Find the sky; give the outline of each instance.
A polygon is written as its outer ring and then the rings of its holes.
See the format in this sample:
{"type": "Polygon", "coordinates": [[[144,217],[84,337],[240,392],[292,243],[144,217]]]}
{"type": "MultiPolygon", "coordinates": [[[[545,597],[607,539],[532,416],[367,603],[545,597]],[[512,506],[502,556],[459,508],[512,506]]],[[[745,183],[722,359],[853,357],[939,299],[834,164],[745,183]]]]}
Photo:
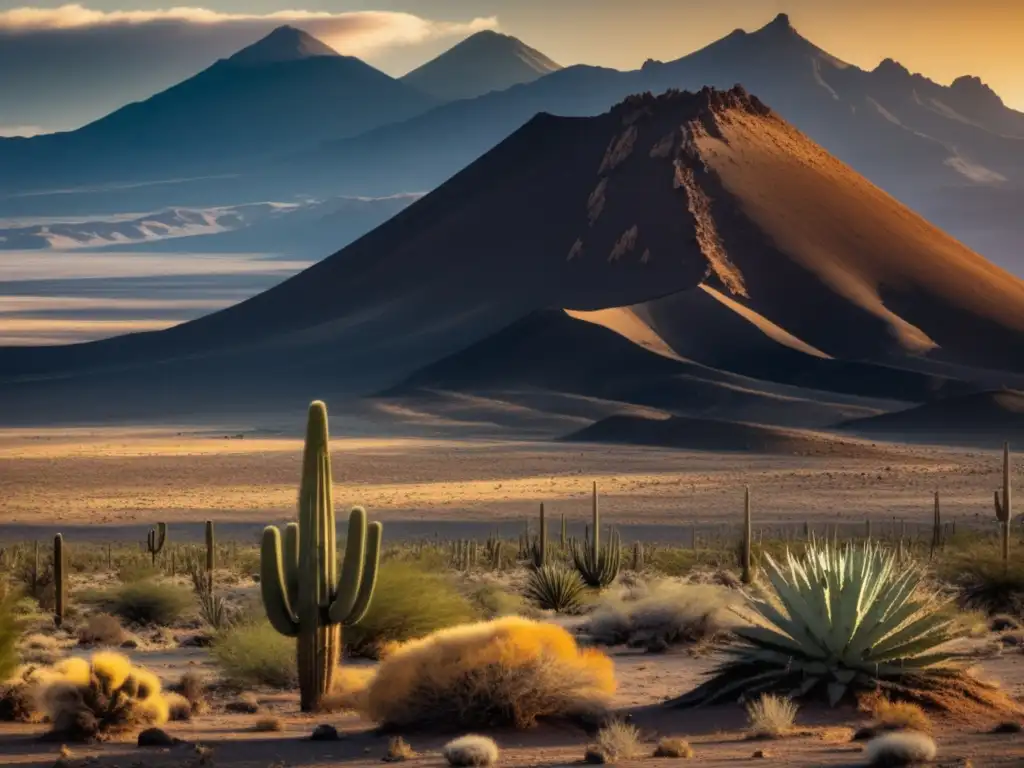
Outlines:
{"type": "Polygon", "coordinates": [[[0,135],[73,128],[184,79],[286,22],[304,28],[344,53],[354,54],[391,74],[401,75],[479,29],[495,29],[518,37],[563,65],[585,63],[631,70],[650,58],[671,61],[739,28],[754,30],[784,11],[801,34],[839,58],[868,69],[887,57],[944,84],[963,74],[980,76],[1011,106],[1024,111],[1024,0],[204,0],[193,0],[195,7],[173,8],[160,0],[82,0],[83,5],[23,5],[24,0],[0,0],[0,72],[17,75],[0,77],[0,135]]]}

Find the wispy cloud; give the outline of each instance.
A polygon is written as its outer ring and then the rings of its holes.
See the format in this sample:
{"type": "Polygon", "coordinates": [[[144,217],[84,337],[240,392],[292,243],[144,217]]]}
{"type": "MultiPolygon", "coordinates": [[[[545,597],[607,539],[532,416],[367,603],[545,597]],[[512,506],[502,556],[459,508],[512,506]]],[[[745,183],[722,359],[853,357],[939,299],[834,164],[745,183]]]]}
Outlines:
{"type": "Polygon", "coordinates": [[[115,27],[130,29],[152,25],[186,25],[268,31],[281,24],[297,24],[330,44],[339,45],[347,52],[356,54],[369,52],[383,47],[415,44],[442,37],[465,35],[486,29],[495,29],[499,25],[496,17],[478,17],[462,22],[438,21],[403,12],[367,11],[334,13],[321,11],[285,10],[264,14],[248,14],[226,13],[200,7],[176,7],[167,9],[106,11],[91,9],[79,4],[69,4],[53,8],[22,7],[0,12],[0,36],[74,30],[84,31],[115,27]]]}
{"type": "Polygon", "coordinates": [[[35,125],[4,125],[0,124],[0,137],[27,137],[37,135],[46,131],[43,127],[35,125]]]}

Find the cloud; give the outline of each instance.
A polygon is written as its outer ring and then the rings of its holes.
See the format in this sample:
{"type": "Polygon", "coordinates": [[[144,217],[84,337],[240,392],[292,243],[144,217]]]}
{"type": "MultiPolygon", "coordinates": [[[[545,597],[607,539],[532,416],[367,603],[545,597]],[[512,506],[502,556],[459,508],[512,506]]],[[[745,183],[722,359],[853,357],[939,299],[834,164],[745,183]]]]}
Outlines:
{"type": "Polygon", "coordinates": [[[336,13],[296,9],[263,14],[226,13],[199,7],[177,7],[160,10],[97,10],[75,3],[54,8],[24,7],[0,11],[0,72],[16,72],[18,77],[0,77],[0,113],[9,127],[42,126],[50,130],[72,128],[97,118],[129,102],[143,99],[188,77],[261,38],[277,26],[288,24],[302,28],[342,53],[357,56],[387,70],[397,56],[412,57],[419,48],[499,26],[494,16],[443,22],[404,12],[366,11],[336,13]]]}
{"type": "Polygon", "coordinates": [[[0,137],[30,137],[45,132],[45,130],[42,126],[34,125],[4,125],[0,124],[0,137]]]}

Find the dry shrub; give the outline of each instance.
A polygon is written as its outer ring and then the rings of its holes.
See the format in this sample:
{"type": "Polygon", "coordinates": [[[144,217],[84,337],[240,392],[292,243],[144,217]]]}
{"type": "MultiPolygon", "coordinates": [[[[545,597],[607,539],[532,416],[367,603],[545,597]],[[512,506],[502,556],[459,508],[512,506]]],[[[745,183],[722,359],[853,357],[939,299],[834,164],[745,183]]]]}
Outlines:
{"type": "Polygon", "coordinates": [[[385,657],[366,692],[364,711],[371,719],[388,726],[486,727],[504,725],[531,726],[539,717],[570,716],[605,705],[615,689],[614,670],[611,660],[596,649],[579,649],[571,635],[561,627],[517,617],[506,618],[450,628],[401,646],[385,657]]]}
{"type": "Polygon", "coordinates": [[[226,703],[225,708],[227,712],[239,714],[258,714],[261,710],[261,705],[258,697],[253,692],[246,692],[241,694],[238,698],[226,703]]]}
{"type": "Polygon", "coordinates": [[[237,625],[218,635],[211,651],[213,657],[220,667],[224,678],[228,683],[241,687],[256,685],[264,685],[277,688],[289,688],[297,685],[297,666],[294,639],[283,636],[274,629],[267,620],[258,623],[237,625]]]}
{"type": "Polygon", "coordinates": [[[80,658],[69,658],[50,668],[37,671],[35,676],[42,688],[41,697],[43,708],[52,725],[50,737],[70,741],[92,741],[147,725],[161,725],[169,719],[169,705],[161,692],[159,679],[146,669],[133,667],[127,657],[109,652],[99,652],[88,661],[80,658]]]}
{"type": "Polygon", "coordinates": [[[748,722],[748,738],[759,739],[775,739],[784,737],[792,732],[798,707],[792,700],[769,694],[765,694],[747,706],[748,722]]]}
{"type": "Polygon", "coordinates": [[[495,764],[499,757],[499,751],[496,743],[489,737],[470,734],[453,740],[447,743],[442,750],[444,756],[452,768],[462,768],[474,766],[490,766],[495,764]]]}
{"type": "Polygon", "coordinates": [[[178,684],[174,687],[174,691],[184,697],[189,703],[193,715],[199,715],[206,711],[207,707],[206,697],[207,686],[201,675],[192,670],[183,674],[178,684]]]}
{"type": "Polygon", "coordinates": [[[585,754],[586,762],[613,764],[623,760],[629,760],[639,755],[639,731],[635,726],[620,721],[616,721],[599,730],[594,744],[588,747],[585,754]]]}
{"type": "Polygon", "coordinates": [[[419,756],[411,747],[400,735],[390,738],[387,751],[385,755],[382,759],[383,762],[402,762],[419,756]]]}
{"type": "Polygon", "coordinates": [[[20,641],[20,655],[23,662],[29,664],[51,665],[57,662],[62,655],[60,645],[53,636],[36,633],[27,636],[20,641]]]}
{"type": "Polygon", "coordinates": [[[722,587],[661,581],[642,589],[637,593],[627,593],[604,598],[586,627],[586,631],[596,642],[606,645],[626,645],[645,649],[652,652],[664,651],[673,646],[713,642],[725,634],[735,621],[730,609],[740,601],[737,595],[722,587]]]}
{"type": "Polygon", "coordinates": [[[194,713],[193,712],[191,703],[187,698],[180,694],[172,692],[164,693],[164,698],[168,706],[168,717],[171,722],[190,721],[194,713]]]}
{"type": "Polygon", "coordinates": [[[885,691],[892,699],[918,704],[924,709],[940,711],[955,719],[972,723],[981,720],[989,721],[1001,715],[1024,715],[1024,709],[995,684],[980,679],[968,670],[949,668],[940,674],[936,672],[927,675],[907,673],[896,681],[886,681],[885,691]]]}
{"type": "Polygon", "coordinates": [[[366,707],[366,699],[368,687],[375,674],[375,669],[368,667],[356,667],[348,665],[343,665],[336,668],[332,683],[332,688],[322,699],[318,708],[319,712],[334,713],[348,710],[355,711],[364,711],[366,707]]]}
{"type": "Polygon", "coordinates": [[[874,696],[869,699],[866,707],[871,714],[873,719],[869,728],[877,732],[887,731],[910,730],[926,733],[932,733],[932,722],[920,705],[903,701],[894,702],[884,697],[874,696]]]}
{"type": "Polygon", "coordinates": [[[390,561],[381,565],[374,593],[374,598],[366,615],[354,626],[345,628],[343,639],[347,652],[352,655],[377,658],[388,645],[423,637],[438,630],[474,621],[479,618],[479,613],[446,575],[427,571],[411,563],[399,561],[390,561]]]}
{"type": "Polygon", "coordinates": [[[78,628],[78,642],[83,645],[94,645],[119,646],[127,638],[118,618],[107,614],[94,614],[87,619],[86,623],[78,628]]]}
{"type": "Polygon", "coordinates": [[[24,627],[23,619],[17,614],[18,591],[8,588],[6,581],[0,581],[0,682],[7,681],[18,667],[20,660],[17,646],[24,627]]]}
{"type": "Polygon", "coordinates": [[[687,741],[678,737],[663,737],[658,742],[652,757],[663,758],[690,759],[694,757],[694,751],[687,741]]]}
{"type": "Polygon", "coordinates": [[[283,730],[283,722],[279,717],[273,716],[266,716],[257,720],[252,729],[257,732],[278,732],[283,730]]]}
{"type": "Polygon", "coordinates": [[[41,714],[38,708],[38,697],[35,685],[30,681],[23,679],[16,679],[0,685],[0,722],[21,722],[26,723],[38,721],[41,714]]]}
{"type": "Polygon", "coordinates": [[[915,732],[893,732],[877,738],[868,743],[865,751],[868,765],[880,768],[893,768],[931,762],[935,757],[937,750],[935,743],[930,736],[915,732]]]}

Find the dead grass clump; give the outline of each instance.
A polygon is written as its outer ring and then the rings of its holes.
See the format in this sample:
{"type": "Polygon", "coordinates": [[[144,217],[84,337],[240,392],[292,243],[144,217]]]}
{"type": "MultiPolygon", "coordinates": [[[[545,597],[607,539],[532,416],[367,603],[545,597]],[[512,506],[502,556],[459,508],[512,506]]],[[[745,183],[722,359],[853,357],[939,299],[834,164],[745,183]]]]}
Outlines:
{"type": "Polygon", "coordinates": [[[935,758],[937,751],[935,743],[930,736],[916,732],[894,732],[879,737],[868,743],[865,751],[868,765],[878,768],[894,768],[931,762],[935,758]]]}
{"type": "Polygon", "coordinates": [[[402,645],[385,657],[366,692],[363,711],[370,719],[391,727],[486,727],[506,725],[529,727],[540,717],[570,717],[582,711],[606,706],[615,689],[614,668],[610,659],[595,649],[579,649],[573,637],[562,627],[517,617],[506,618],[450,628],[402,645]]]}
{"type": "Polygon", "coordinates": [[[181,694],[171,692],[163,694],[168,706],[168,719],[173,722],[183,722],[191,720],[193,713],[191,702],[181,694]]]}
{"type": "Polygon", "coordinates": [[[664,737],[659,740],[653,753],[653,757],[662,758],[690,759],[694,757],[694,751],[687,741],[678,737],[664,737]]]}
{"type": "Polygon", "coordinates": [[[881,696],[872,698],[868,706],[873,719],[868,728],[876,732],[910,730],[930,734],[933,728],[931,720],[920,705],[904,701],[892,701],[881,696]]]}
{"type": "Polygon", "coordinates": [[[626,645],[645,649],[651,652],[662,652],[674,646],[710,643],[723,636],[734,623],[729,608],[738,603],[738,597],[727,589],[709,585],[695,585],[664,581],[646,587],[635,600],[627,593],[604,598],[584,630],[597,642],[604,645],[626,645]]]}
{"type": "Polygon", "coordinates": [[[887,682],[886,691],[891,699],[919,704],[925,710],[940,711],[955,719],[965,722],[973,722],[979,719],[990,720],[1001,715],[1024,715],[1024,709],[995,684],[980,679],[967,670],[951,668],[943,673],[922,674],[910,673],[904,675],[897,681],[887,682]]]}
{"type": "Polygon", "coordinates": [[[1005,614],[996,614],[991,617],[988,622],[988,627],[991,632],[1002,632],[1010,630],[1021,630],[1021,623],[1015,617],[1005,614]]]}
{"type": "Polygon", "coordinates": [[[62,654],[59,642],[53,636],[35,633],[27,636],[21,640],[19,653],[22,661],[27,664],[51,665],[55,663],[61,658],[62,654]]]}
{"type": "Polygon", "coordinates": [[[200,715],[208,709],[206,698],[207,686],[201,675],[191,671],[183,674],[178,683],[172,690],[184,697],[189,703],[193,715],[200,715]]]}
{"type": "Polygon", "coordinates": [[[639,731],[635,726],[616,720],[598,731],[595,743],[587,747],[584,758],[586,762],[600,764],[613,764],[623,760],[628,760],[639,756],[639,731]]]}
{"type": "Polygon", "coordinates": [[[276,688],[289,688],[297,685],[297,666],[294,640],[279,634],[268,621],[264,620],[258,623],[237,625],[218,635],[211,651],[213,657],[220,667],[224,678],[228,683],[240,687],[263,685],[276,688]]]}
{"type": "Polygon", "coordinates": [[[442,750],[444,757],[453,768],[461,768],[475,766],[490,766],[495,764],[499,757],[498,747],[494,740],[488,737],[470,734],[453,740],[447,743],[442,750]]]}
{"type": "Polygon", "coordinates": [[[227,712],[239,714],[256,714],[260,712],[261,706],[258,698],[254,693],[248,692],[242,694],[236,699],[227,703],[224,708],[227,712]]]}
{"type": "Polygon", "coordinates": [[[364,711],[366,707],[366,700],[368,687],[375,674],[375,669],[348,665],[343,665],[335,669],[331,690],[322,698],[317,711],[324,713],[335,713],[343,711],[364,711]]]}
{"type": "Polygon", "coordinates": [[[792,734],[798,706],[791,700],[770,694],[763,694],[761,697],[747,706],[748,722],[748,738],[755,739],[776,739],[792,734]]]}
{"type": "Polygon", "coordinates": [[[284,726],[281,718],[274,716],[266,716],[257,720],[253,727],[253,731],[258,732],[279,732],[283,730],[284,726]]]}
{"type": "Polygon", "coordinates": [[[93,654],[92,659],[70,658],[48,669],[38,671],[37,677],[42,687],[41,701],[52,726],[50,737],[65,741],[94,741],[146,725],[161,725],[169,719],[169,706],[161,692],[159,679],[146,669],[133,667],[126,657],[110,652],[93,654]]]}
{"type": "Polygon", "coordinates": [[[107,614],[94,614],[87,619],[84,625],[80,626],[78,630],[78,641],[80,645],[120,646],[125,640],[126,634],[119,620],[114,616],[107,614]]]}
{"type": "Polygon", "coordinates": [[[16,680],[0,685],[0,722],[19,722],[28,723],[37,721],[40,715],[35,688],[31,683],[25,680],[16,680]]]}
{"type": "Polygon", "coordinates": [[[395,736],[389,740],[388,749],[381,761],[386,762],[402,762],[419,756],[401,736],[395,736]]]}

